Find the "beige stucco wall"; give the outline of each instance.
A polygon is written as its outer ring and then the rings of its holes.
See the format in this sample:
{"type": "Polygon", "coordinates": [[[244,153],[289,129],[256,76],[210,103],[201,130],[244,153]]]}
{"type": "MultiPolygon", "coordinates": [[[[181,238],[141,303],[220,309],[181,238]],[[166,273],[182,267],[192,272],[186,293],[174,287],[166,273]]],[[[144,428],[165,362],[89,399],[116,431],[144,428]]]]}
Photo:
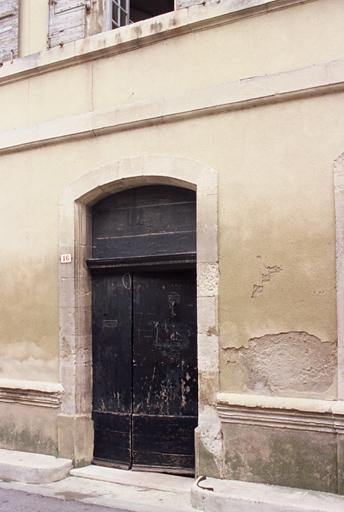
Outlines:
{"type": "Polygon", "coordinates": [[[44,50],[47,46],[48,22],[49,2],[45,0],[20,0],[19,6],[20,10],[19,37],[19,55],[22,57],[44,50]]]}
{"type": "MultiPolygon", "coordinates": [[[[63,72],[52,72],[1,87],[2,109],[0,129],[22,126],[44,120],[141,101],[181,95],[190,91],[235,80],[284,71],[340,58],[344,51],[344,39],[338,36],[343,30],[344,6],[341,0],[317,0],[310,3],[297,5],[264,15],[249,17],[208,30],[190,33],[139,49],[109,58],[96,60],[88,64],[66,68],[63,72]]],[[[46,33],[46,15],[37,18],[30,10],[30,31],[24,22],[22,39],[34,37],[43,42],[43,32],[46,33]]],[[[31,43],[25,43],[25,54],[38,50],[40,43],[36,41],[31,43]]],[[[64,55],[66,48],[52,49],[59,55],[64,55]]],[[[102,33],[98,37],[102,48],[102,33]]],[[[135,23],[131,28],[134,34],[135,30],[135,23]]],[[[42,49],[47,46],[45,39],[42,49]]]]}
{"type": "MultiPolygon", "coordinates": [[[[59,199],[63,191],[72,181],[100,166],[128,157],[160,154],[196,160],[216,170],[219,176],[220,332],[221,390],[226,391],[336,399],[335,235],[332,162],[343,151],[344,111],[343,92],[305,98],[180,121],[161,124],[11,153],[0,153],[0,168],[2,172],[0,230],[2,234],[0,306],[4,320],[0,322],[0,377],[58,382],[58,348],[59,330],[58,307],[58,229],[59,199]]],[[[189,94],[238,79],[290,70],[340,58],[344,49],[342,36],[344,7],[342,0],[320,0],[169,39],[132,51],[1,85],[0,90],[1,107],[0,132],[17,127],[33,127],[42,121],[130,104],[163,100],[189,94]]],[[[37,50],[43,40],[42,22],[36,39],[30,33],[27,19],[22,28],[22,54],[37,50]]]]}
{"type": "MultiPolygon", "coordinates": [[[[124,157],[157,153],[182,156],[204,162],[219,171],[220,281],[220,323],[222,352],[222,388],[228,390],[245,390],[243,375],[235,363],[230,364],[231,347],[247,346],[250,339],[283,332],[305,331],[325,342],[336,340],[335,295],[335,255],[332,162],[342,149],[342,129],[339,96],[326,96],[174,124],[115,134],[87,141],[72,142],[1,157],[1,167],[6,170],[7,178],[2,188],[1,230],[10,250],[1,252],[1,264],[4,271],[1,302],[8,320],[1,328],[1,343],[7,347],[16,345],[25,363],[19,368],[30,379],[57,378],[57,366],[51,362],[57,357],[58,339],[57,271],[58,267],[58,199],[65,185],[90,170],[124,157]],[[280,271],[272,274],[261,293],[251,298],[253,286],[260,283],[264,265],[281,267],[280,271]],[[209,132],[218,134],[209,145],[209,132]],[[331,136],[323,138],[323,125],[331,136]]],[[[300,350],[303,344],[293,346],[294,353],[291,358],[284,348],[280,355],[287,379],[295,363],[293,358],[304,357],[300,350]]],[[[274,370],[283,383],[273,391],[284,394],[304,394],[299,381],[287,389],[278,364],[274,370]]],[[[336,387],[324,389],[320,375],[313,391],[305,386],[307,392],[334,397],[336,387]]],[[[3,370],[8,377],[17,365],[17,353],[12,353],[14,361],[3,370]]],[[[307,351],[319,351],[318,340],[312,339],[307,351]]]]}
{"type": "MultiPolygon", "coordinates": [[[[341,150],[342,141],[336,127],[340,113],[340,97],[334,96],[296,102],[238,113],[228,136],[230,150],[227,156],[227,172],[221,176],[223,201],[220,207],[220,256],[221,268],[220,309],[221,340],[223,349],[221,378],[223,387],[230,390],[289,395],[321,395],[332,397],[336,395],[335,376],[336,356],[334,343],[336,338],[335,291],[335,252],[332,161],[341,150]],[[249,350],[236,351],[229,347],[249,346],[252,355],[248,357],[249,350]],[[290,332],[290,335],[267,336],[290,332]]],[[[224,158],[222,168],[226,166],[224,158]]]]}

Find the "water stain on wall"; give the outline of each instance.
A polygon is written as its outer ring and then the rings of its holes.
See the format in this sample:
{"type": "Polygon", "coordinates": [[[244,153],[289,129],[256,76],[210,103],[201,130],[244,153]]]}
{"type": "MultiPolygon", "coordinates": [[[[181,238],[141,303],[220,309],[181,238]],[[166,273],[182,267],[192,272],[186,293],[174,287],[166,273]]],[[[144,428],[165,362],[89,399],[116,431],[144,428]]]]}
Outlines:
{"type": "Polygon", "coordinates": [[[0,378],[5,378],[25,380],[50,381],[56,381],[56,372],[58,365],[57,358],[47,358],[45,351],[37,344],[33,342],[14,342],[1,347],[0,374],[0,378]]]}

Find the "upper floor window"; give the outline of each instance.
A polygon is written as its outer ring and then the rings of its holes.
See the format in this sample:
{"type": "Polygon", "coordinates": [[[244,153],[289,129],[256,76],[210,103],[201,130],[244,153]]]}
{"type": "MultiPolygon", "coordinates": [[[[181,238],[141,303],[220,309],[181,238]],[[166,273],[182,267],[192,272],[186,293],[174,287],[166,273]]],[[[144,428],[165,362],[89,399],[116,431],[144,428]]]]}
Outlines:
{"type": "Polygon", "coordinates": [[[133,23],[175,10],[174,9],[174,0],[108,0],[107,7],[107,29],[109,30],[133,23]]]}
{"type": "MultiPolygon", "coordinates": [[[[95,20],[101,12],[105,12],[105,21],[103,24],[103,30],[110,30],[162,14],[169,12],[174,10],[174,0],[49,0],[49,23],[48,46],[52,47],[65,44],[71,41],[81,39],[93,33],[88,27],[97,25],[88,22],[93,16],[95,20]]],[[[102,29],[99,26],[98,31],[102,29]]]]}
{"type": "MultiPolygon", "coordinates": [[[[174,10],[174,0],[46,0],[49,6],[48,47],[62,46],[70,42],[75,41],[105,30],[111,30],[166,13],[174,10]]],[[[13,60],[19,55],[19,7],[21,0],[0,0],[0,67],[3,61],[13,60]]],[[[36,8],[36,2],[32,2],[31,9],[36,8]]],[[[26,16],[30,9],[23,10],[26,16]]]]}
{"type": "Polygon", "coordinates": [[[130,24],[130,0],[108,0],[107,19],[107,29],[110,30],[122,26],[130,24]]]}
{"type": "Polygon", "coordinates": [[[19,0],[0,0],[0,64],[7,60],[12,60],[18,55],[18,30],[19,8],[19,0]]]}

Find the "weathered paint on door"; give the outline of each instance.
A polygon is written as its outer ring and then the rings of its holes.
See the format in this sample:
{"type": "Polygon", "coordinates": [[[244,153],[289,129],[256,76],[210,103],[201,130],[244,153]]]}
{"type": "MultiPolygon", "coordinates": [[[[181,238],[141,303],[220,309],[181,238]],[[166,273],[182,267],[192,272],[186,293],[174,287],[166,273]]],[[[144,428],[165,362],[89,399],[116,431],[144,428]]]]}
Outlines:
{"type": "Polygon", "coordinates": [[[118,274],[98,274],[93,277],[93,318],[92,322],[93,340],[93,416],[95,435],[95,448],[94,455],[97,459],[108,460],[130,467],[131,457],[131,425],[132,403],[132,294],[130,282],[130,276],[118,274]]]}
{"type": "Polygon", "coordinates": [[[193,270],[167,273],[134,273],[133,278],[133,407],[132,430],[132,467],[149,466],[194,469],[194,430],[197,425],[197,370],[196,303],[195,274],[193,270]]]}
{"type": "Polygon", "coordinates": [[[93,279],[93,345],[94,373],[93,416],[95,424],[95,459],[128,468],[141,469],[152,468],[178,472],[194,472],[194,430],[197,424],[197,365],[195,272],[189,270],[169,272],[139,272],[120,274],[96,274],[93,279]]]}
{"type": "Polygon", "coordinates": [[[95,430],[94,461],[127,468],[164,470],[174,472],[192,473],[194,469],[194,430],[197,424],[197,356],[196,279],[194,267],[196,252],[196,204],[194,191],[169,186],[156,185],[127,190],[104,199],[93,207],[93,241],[92,258],[87,262],[93,273],[93,415],[95,430]]]}

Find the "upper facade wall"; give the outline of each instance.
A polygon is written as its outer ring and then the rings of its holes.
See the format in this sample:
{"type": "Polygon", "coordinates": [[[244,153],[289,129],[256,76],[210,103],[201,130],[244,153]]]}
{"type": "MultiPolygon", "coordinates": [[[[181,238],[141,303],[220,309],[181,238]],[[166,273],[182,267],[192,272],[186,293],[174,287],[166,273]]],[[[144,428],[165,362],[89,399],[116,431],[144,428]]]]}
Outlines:
{"type": "Polygon", "coordinates": [[[22,0],[20,3],[19,38],[19,56],[22,57],[45,50],[47,46],[47,41],[48,19],[49,5],[47,0],[22,0]]]}
{"type": "MultiPolygon", "coordinates": [[[[3,253],[3,268],[12,268],[7,253],[24,260],[16,265],[16,277],[8,270],[0,299],[6,308],[7,327],[0,334],[0,343],[7,345],[9,359],[13,354],[13,342],[24,343],[17,351],[29,359],[34,351],[40,361],[48,354],[51,365],[38,363],[24,375],[44,379],[57,374],[58,321],[57,310],[57,240],[58,198],[64,187],[87,171],[121,158],[157,153],[176,154],[208,164],[219,172],[220,283],[221,381],[222,390],[268,392],[271,381],[273,392],[295,396],[306,393],[329,398],[336,396],[335,357],[335,261],[332,162],[343,150],[339,95],[330,93],[344,87],[344,67],[340,57],[344,49],[341,26],[344,12],[343,0],[285,1],[248,0],[244,2],[229,0],[212,5],[187,8],[136,24],[6,63],[0,70],[0,133],[1,167],[6,173],[2,202],[2,228],[8,251],[3,253]],[[301,366],[308,369],[309,347],[314,347],[316,378],[306,387],[303,382],[304,374],[295,363],[301,352],[301,366]],[[288,355],[287,379],[280,379],[279,353],[288,355]],[[55,146],[55,142],[67,141],[72,133],[90,138],[55,146]],[[18,323],[15,312],[27,310],[30,321],[18,323]],[[20,206],[13,217],[13,191],[19,191],[20,206]],[[206,116],[210,112],[219,114],[213,104],[228,106],[218,116],[206,116]],[[261,108],[247,109],[257,98],[261,108]],[[250,9],[234,11],[239,5],[252,5],[250,9]],[[192,118],[197,110],[203,113],[197,122],[192,118]],[[30,151],[13,153],[20,145],[30,151]],[[268,106],[261,100],[270,97],[268,106]],[[266,374],[266,383],[258,379],[266,374]]],[[[13,375],[15,366],[7,366],[6,376],[13,375]]],[[[18,373],[24,372],[20,363],[18,373]]]]}
{"type": "MultiPolygon", "coordinates": [[[[169,97],[179,97],[194,91],[229,82],[261,75],[272,74],[338,59],[344,53],[344,38],[338,37],[342,30],[344,3],[340,0],[315,0],[307,2],[288,1],[288,8],[274,10],[275,1],[250,0],[249,4],[267,4],[270,10],[263,13],[254,9],[233,11],[238,2],[228,0],[214,5],[186,8],[109,32],[101,33],[80,41],[5,63],[0,71],[2,110],[0,129],[7,130],[60,117],[69,116],[95,110],[102,110],[140,102],[160,102],[169,97]]],[[[26,2],[21,11],[20,45],[22,54],[38,50],[43,43],[47,20],[45,1],[26,2]]]]}

